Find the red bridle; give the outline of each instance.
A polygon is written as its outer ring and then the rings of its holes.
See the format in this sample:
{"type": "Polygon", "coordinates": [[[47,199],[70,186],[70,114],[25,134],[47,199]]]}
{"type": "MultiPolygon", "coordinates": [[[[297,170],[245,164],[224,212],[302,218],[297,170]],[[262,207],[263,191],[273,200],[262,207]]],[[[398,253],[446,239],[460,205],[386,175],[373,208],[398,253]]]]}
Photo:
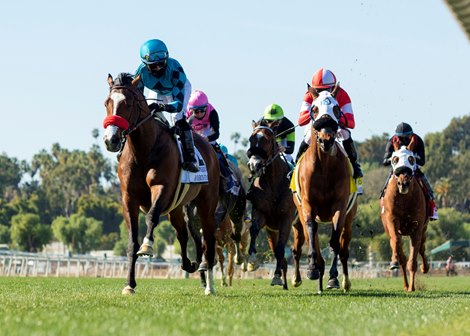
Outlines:
{"type": "Polygon", "coordinates": [[[129,127],[129,122],[124,118],[120,116],[114,115],[110,115],[106,117],[103,122],[103,127],[106,128],[110,125],[113,125],[119,127],[120,129],[127,130],[129,127]]]}

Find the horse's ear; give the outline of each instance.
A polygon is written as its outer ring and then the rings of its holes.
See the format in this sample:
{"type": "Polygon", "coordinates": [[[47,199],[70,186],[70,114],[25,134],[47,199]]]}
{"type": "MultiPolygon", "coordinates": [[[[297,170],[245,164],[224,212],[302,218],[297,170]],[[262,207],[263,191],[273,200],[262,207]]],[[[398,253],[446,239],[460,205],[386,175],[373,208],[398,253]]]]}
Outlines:
{"type": "Polygon", "coordinates": [[[399,141],[398,137],[394,136],[392,139],[392,143],[394,150],[395,151],[399,150],[401,145],[400,141],[399,141]]]}
{"type": "Polygon", "coordinates": [[[309,93],[312,95],[314,101],[319,96],[316,90],[308,84],[307,83],[307,88],[309,93]]]}
{"type": "Polygon", "coordinates": [[[257,125],[257,124],[255,120],[252,120],[252,127],[253,129],[258,126],[257,125]]]}
{"type": "Polygon", "coordinates": [[[340,86],[340,82],[337,82],[334,87],[332,91],[331,90],[331,94],[335,99],[338,92],[339,92],[340,86]]]}
{"type": "Polygon", "coordinates": [[[137,85],[139,82],[141,78],[141,74],[140,74],[132,80],[132,84],[133,86],[137,86],[137,85]]]}
{"type": "Polygon", "coordinates": [[[108,75],[107,80],[110,87],[112,87],[114,85],[114,81],[112,75],[108,73],[108,75]]]}
{"type": "Polygon", "coordinates": [[[407,147],[408,150],[413,151],[414,151],[415,148],[417,144],[415,135],[412,135],[411,138],[410,142],[407,147]]]}

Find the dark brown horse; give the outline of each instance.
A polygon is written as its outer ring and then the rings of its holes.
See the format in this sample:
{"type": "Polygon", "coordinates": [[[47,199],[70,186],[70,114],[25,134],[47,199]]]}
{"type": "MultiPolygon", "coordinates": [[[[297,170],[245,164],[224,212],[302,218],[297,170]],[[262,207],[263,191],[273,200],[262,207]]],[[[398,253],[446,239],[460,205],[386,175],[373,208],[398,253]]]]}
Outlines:
{"type": "Polygon", "coordinates": [[[394,143],[394,152],[391,160],[393,173],[386,188],[382,201],[381,212],[381,217],[385,231],[390,239],[390,244],[392,251],[392,257],[391,268],[396,269],[400,263],[402,268],[404,279],[404,289],[407,291],[415,291],[414,281],[417,268],[417,257],[418,253],[421,255],[423,263],[421,266],[421,271],[426,274],[430,268],[425,253],[425,248],[426,232],[428,220],[428,213],[426,197],[414,173],[416,166],[416,161],[413,152],[414,141],[412,140],[407,147],[404,146],[400,148],[398,143],[394,143]],[[410,236],[410,255],[407,262],[402,246],[402,236],[410,236]],[[408,269],[410,276],[410,282],[408,282],[406,269],[408,269]]]}
{"type": "Polygon", "coordinates": [[[351,224],[357,208],[357,197],[351,190],[351,170],[348,158],[343,152],[335,139],[340,113],[339,106],[331,93],[324,91],[319,94],[311,88],[314,101],[311,143],[304,155],[297,165],[295,174],[298,182],[294,199],[303,229],[303,233],[298,224],[294,226],[294,253],[296,268],[293,282],[295,286],[301,283],[299,268],[301,245],[304,239],[308,242],[308,258],[307,277],[312,280],[318,279],[318,293],[323,292],[323,277],[325,270],[325,262],[321,254],[318,236],[318,223],[323,222],[332,224],[332,231],[329,243],[330,249],[333,254],[333,259],[329,274],[328,288],[339,288],[337,264],[338,256],[342,263],[343,277],[343,287],[345,291],[349,290],[351,285],[348,274],[349,245],[352,233],[351,224]]]}
{"type": "Polygon", "coordinates": [[[181,161],[177,143],[171,130],[162,123],[155,120],[150,112],[144,96],[135,86],[139,78],[134,79],[128,74],[120,74],[115,82],[110,74],[108,78],[110,93],[105,102],[107,116],[104,122],[105,131],[104,140],[107,149],[112,152],[122,151],[119,159],[118,172],[121,187],[124,216],[129,234],[128,256],[129,266],[127,282],[122,294],[134,294],[136,285],[135,274],[135,264],[138,256],[153,254],[154,231],[162,214],[168,213],[169,218],[177,233],[177,237],[181,246],[182,269],[188,272],[195,272],[198,265],[187,258],[188,231],[182,207],[193,199],[199,210],[203,231],[206,257],[209,262],[209,268],[206,295],[215,293],[212,271],[215,251],[215,231],[214,216],[218,200],[219,178],[220,171],[216,155],[210,144],[199,136],[194,135],[195,145],[206,163],[208,175],[208,184],[180,185],[181,161]],[[138,240],[138,224],[139,208],[146,213],[147,231],[141,246],[138,240]]]}
{"type": "Polygon", "coordinates": [[[271,249],[274,253],[276,260],[276,266],[271,285],[279,285],[286,289],[288,288],[286,279],[287,267],[287,262],[285,258],[285,247],[289,237],[295,213],[295,208],[292,198],[292,193],[289,187],[289,180],[288,175],[291,169],[285,160],[281,156],[281,152],[276,139],[276,130],[278,126],[278,120],[270,123],[263,120],[259,122],[253,122],[253,131],[249,139],[250,147],[247,153],[249,160],[248,164],[251,174],[255,176],[247,196],[252,203],[252,221],[250,229],[249,263],[248,270],[257,268],[253,265],[256,261],[256,240],[260,230],[265,227],[268,237],[268,241],[271,249]]]}

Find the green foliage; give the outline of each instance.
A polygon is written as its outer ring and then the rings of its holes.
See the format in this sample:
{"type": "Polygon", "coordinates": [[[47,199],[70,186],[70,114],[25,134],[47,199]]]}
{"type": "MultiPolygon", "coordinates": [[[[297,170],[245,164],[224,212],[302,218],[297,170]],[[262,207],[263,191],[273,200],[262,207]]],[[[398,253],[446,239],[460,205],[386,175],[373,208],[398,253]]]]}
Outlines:
{"type": "Polygon", "coordinates": [[[10,241],[10,229],[8,226],[0,224],[0,243],[4,243],[2,244],[9,243],[10,241]]]}
{"type": "Polygon", "coordinates": [[[119,227],[120,229],[119,239],[116,242],[114,246],[113,251],[114,255],[119,256],[126,256],[127,254],[128,239],[128,235],[126,226],[125,221],[122,221],[119,227]]]}
{"type": "Polygon", "coordinates": [[[73,253],[86,253],[99,246],[102,232],[102,223],[93,218],[86,217],[76,214],[74,214],[68,218],[61,216],[56,218],[53,222],[52,225],[53,232],[55,237],[69,247],[73,253]]]}
{"type": "Polygon", "coordinates": [[[385,148],[387,142],[390,137],[389,133],[384,133],[380,136],[372,135],[370,139],[366,139],[363,143],[357,143],[357,150],[360,163],[367,163],[370,165],[381,165],[382,161],[383,161],[385,148]]]}
{"type": "Polygon", "coordinates": [[[50,242],[52,235],[50,227],[40,222],[40,218],[37,214],[24,213],[12,216],[11,233],[11,240],[14,246],[19,249],[31,252],[37,252],[45,245],[50,242]]]}
{"type": "Polygon", "coordinates": [[[10,199],[18,188],[22,177],[24,172],[25,162],[20,162],[15,158],[10,158],[4,153],[0,155],[0,197],[7,199],[10,199]]]}
{"type": "Polygon", "coordinates": [[[106,234],[114,232],[115,233],[119,232],[119,225],[123,218],[120,204],[116,198],[117,194],[107,195],[94,194],[85,194],[80,196],[77,202],[77,213],[83,216],[95,218],[103,223],[103,233],[106,234]]]}

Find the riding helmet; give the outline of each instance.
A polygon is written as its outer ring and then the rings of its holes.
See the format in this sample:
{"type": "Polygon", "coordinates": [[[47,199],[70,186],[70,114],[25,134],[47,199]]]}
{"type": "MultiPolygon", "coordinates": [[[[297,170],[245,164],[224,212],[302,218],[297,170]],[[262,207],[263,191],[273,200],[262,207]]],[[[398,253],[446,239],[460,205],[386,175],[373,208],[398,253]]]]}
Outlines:
{"type": "Polygon", "coordinates": [[[196,90],[192,92],[188,102],[188,108],[195,109],[207,106],[208,104],[208,98],[206,94],[202,91],[200,90],[196,90]]]}
{"type": "Polygon", "coordinates": [[[140,51],[140,56],[143,63],[147,64],[151,64],[167,60],[169,56],[168,50],[164,42],[160,40],[156,39],[152,39],[147,41],[141,46],[140,51]]]}
{"type": "Polygon", "coordinates": [[[327,89],[332,87],[336,85],[336,77],[331,70],[324,68],[319,68],[321,69],[317,70],[313,76],[311,86],[315,89],[327,89]]]}
{"type": "Polygon", "coordinates": [[[404,136],[413,134],[413,130],[411,126],[408,124],[404,122],[402,122],[396,126],[395,135],[398,136],[404,136]]]}
{"type": "Polygon", "coordinates": [[[283,118],[284,116],[284,114],[283,110],[279,105],[275,104],[269,104],[265,109],[263,117],[266,120],[272,121],[275,120],[279,120],[283,118]]]}

